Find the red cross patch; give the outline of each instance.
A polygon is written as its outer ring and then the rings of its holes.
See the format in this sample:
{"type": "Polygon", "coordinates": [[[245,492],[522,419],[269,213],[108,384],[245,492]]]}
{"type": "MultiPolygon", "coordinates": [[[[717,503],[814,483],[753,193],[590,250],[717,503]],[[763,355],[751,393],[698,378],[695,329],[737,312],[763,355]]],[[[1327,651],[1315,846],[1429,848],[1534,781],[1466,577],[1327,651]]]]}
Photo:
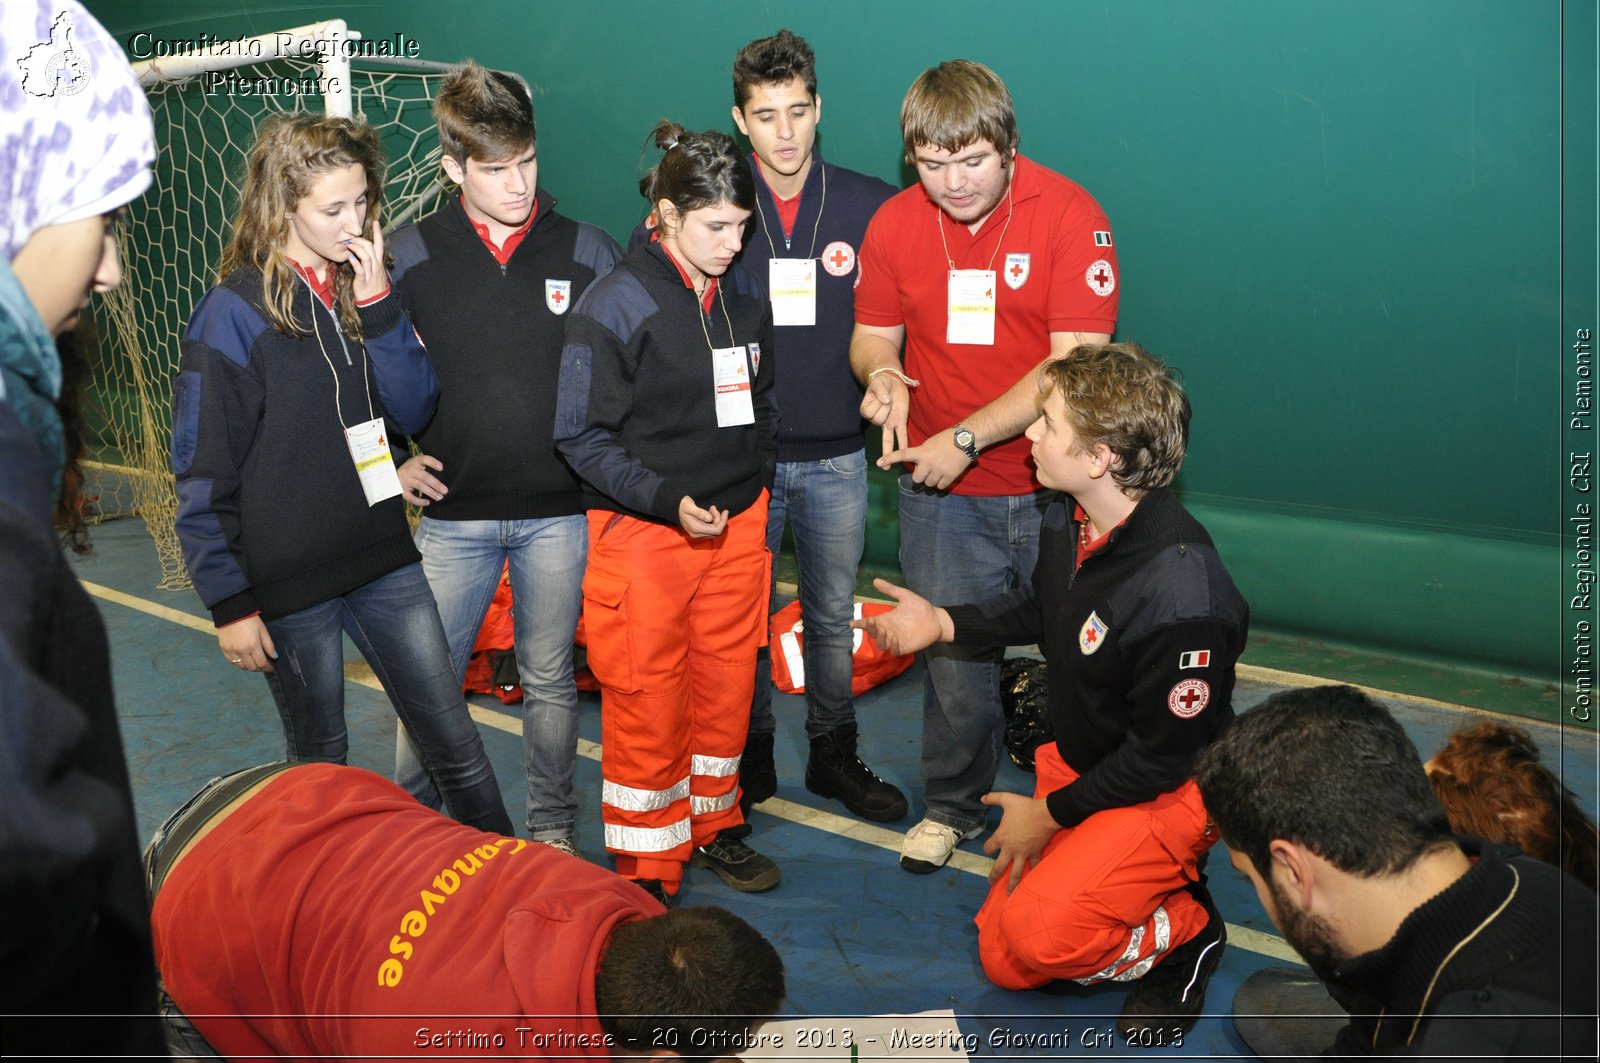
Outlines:
{"type": "Polygon", "coordinates": [[[1018,290],[1025,284],[1029,276],[1031,268],[1031,253],[1008,253],[1003,274],[1004,280],[1011,289],[1018,290]]]}
{"type": "Polygon", "coordinates": [[[845,277],[855,268],[856,256],[853,246],[844,241],[835,241],[826,246],[821,257],[822,264],[829,274],[836,277],[845,277]]]}
{"type": "Polygon", "coordinates": [[[1116,282],[1113,268],[1107,259],[1098,259],[1089,266],[1085,273],[1085,280],[1089,287],[1101,298],[1109,296],[1116,289],[1116,282]]]}
{"type": "Polygon", "coordinates": [[[1080,651],[1085,656],[1094,654],[1104,643],[1108,627],[1102,619],[1095,612],[1091,612],[1080,629],[1079,638],[1080,651]]]}
{"type": "Polygon", "coordinates": [[[547,308],[555,315],[564,315],[570,304],[571,280],[547,279],[545,281],[545,291],[547,308]]]}
{"type": "Polygon", "coordinates": [[[1175,684],[1169,692],[1168,703],[1170,711],[1181,719],[1191,718],[1199,714],[1209,702],[1210,692],[1208,683],[1198,679],[1184,679],[1175,684]]]}

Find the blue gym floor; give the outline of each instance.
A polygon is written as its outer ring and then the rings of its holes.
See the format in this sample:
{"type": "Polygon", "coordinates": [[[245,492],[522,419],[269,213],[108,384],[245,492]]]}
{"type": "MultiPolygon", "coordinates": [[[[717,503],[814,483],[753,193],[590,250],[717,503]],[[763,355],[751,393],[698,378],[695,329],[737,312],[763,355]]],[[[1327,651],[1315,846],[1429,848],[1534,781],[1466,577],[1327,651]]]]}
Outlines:
{"type": "MultiPolygon", "coordinates": [[[[1109,1058],[1250,1059],[1227,1016],[1230,1000],[1243,978],[1265,965],[1293,960],[1248,887],[1217,855],[1211,860],[1211,887],[1229,927],[1230,943],[1208,993],[1207,1014],[1177,1047],[1153,1048],[1121,1044],[1112,1025],[1126,990],[1121,984],[1014,993],[991,987],[978,967],[973,916],[985,893],[987,865],[981,838],[965,843],[950,867],[928,876],[909,875],[897,867],[898,837],[920,814],[919,752],[921,669],[913,670],[857,700],[863,756],[874,769],[908,793],[913,808],[905,823],[880,826],[849,818],[837,802],[819,799],[804,790],[804,705],[800,698],[777,695],[779,793],[755,814],[753,845],[779,862],[784,882],[769,894],[745,895],[730,890],[709,871],[690,870],[679,904],[720,904],[749,920],[773,941],[787,965],[789,993],[785,1016],[824,1017],[951,1010],[975,1058],[1109,1058]],[[1031,1049],[1018,1044],[1029,1034],[1069,1038],[1072,1046],[1031,1049]]],[[[218,651],[211,625],[193,591],[161,591],[155,550],[142,522],[124,519],[94,529],[95,551],[78,569],[98,601],[110,632],[118,704],[142,840],[181,802],[217,774],[282,757],[282,731],[263,679],[229,667],[218,651]]],[[[394,716],[386,698],[347,643],[347,706],[352,763],[387,774],[393,764],[394,716]]],[[[515,823],[525,801],[518,715],[492,698],[477,698],[473,707],[515,823]]],[[[592,860],[605,861],[598,811],[599,695],[585,694],[582,703],[577,844],[592,860]]],[[[1596,735],[1524,722],[1592,816],[1596,805],[1596,735]]],[[[1386,698],[1426,758],[1470,711],[1398,698],[1386,698]]],[[[1250,675],[1236,691],[1236,709],[1254,706],[1292,677],[1250,675]]],[[[997,787],[1027,793],[1033,779],[1005,763],[997,787]]],[[[948,1059],[949,1048],[898,1051],[896,1059],[948,1059]]]]}

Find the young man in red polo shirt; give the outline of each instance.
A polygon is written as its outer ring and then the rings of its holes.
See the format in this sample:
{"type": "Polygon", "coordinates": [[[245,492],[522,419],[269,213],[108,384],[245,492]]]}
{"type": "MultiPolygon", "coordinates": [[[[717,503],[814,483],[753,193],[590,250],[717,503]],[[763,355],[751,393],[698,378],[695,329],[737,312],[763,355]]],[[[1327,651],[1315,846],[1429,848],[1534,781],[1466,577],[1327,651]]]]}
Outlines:
{"type": "MultiPolygon", "coordinates": [[[[882,428],[882,467],[905,464],[900,480],[901,568],[909,585],[937,601],[978,601],[1031,580],[1046,496],[1038,490],[1020,432],[1036,417],[1037,369],[1084,343],[1106,343],[1114,329],[1118,302],[1117,267],[1109,221],[1094,199],[1078,185],[1017,153],[1019,138],[1012,101],[1002,79],[982,64],[955,59],[924,72],[909,89],[900,116],[906,157],[916,168],[921,182],[895,196],[873,218],[862,249],[851,360],[856,379],[866,388],[861,413],[882,428]]],[[[978,799],[991,788],[1003,746],[998,651],[935,647],[925,655],[923,750],[925,817],[905,836],[900,865],[910,872],[929,873],[944,865],[957,843],[983,831],[987,811],[978,799]]]]}

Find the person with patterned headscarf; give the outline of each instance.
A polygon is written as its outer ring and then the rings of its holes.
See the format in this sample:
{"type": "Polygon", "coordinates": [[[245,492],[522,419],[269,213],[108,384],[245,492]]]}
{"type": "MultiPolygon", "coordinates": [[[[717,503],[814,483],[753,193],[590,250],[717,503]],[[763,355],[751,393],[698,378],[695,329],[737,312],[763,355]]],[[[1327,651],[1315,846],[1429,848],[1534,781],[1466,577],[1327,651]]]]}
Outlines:
{"type": "Polygon", "coordinates": [[[161,1053],[147,907],[142,888],[129,782],[110,687],[110,662],[104,626],[54,538],[52,517],[68,458],[62,425],[62,367],[54,340],[72,328],[93,292],[115,288],[121,276],[112,228],[118,211],[147,188],[155,152],[151,112],[123,54],[106,30],[73,0],[9,0],[0,11],[0,467],[0,757],[0,905],[13,916],[0,948],[0,1011],[6,1012],[5,1051],[21,1055],[66,1050],[92,1055],[161,1053]]]}

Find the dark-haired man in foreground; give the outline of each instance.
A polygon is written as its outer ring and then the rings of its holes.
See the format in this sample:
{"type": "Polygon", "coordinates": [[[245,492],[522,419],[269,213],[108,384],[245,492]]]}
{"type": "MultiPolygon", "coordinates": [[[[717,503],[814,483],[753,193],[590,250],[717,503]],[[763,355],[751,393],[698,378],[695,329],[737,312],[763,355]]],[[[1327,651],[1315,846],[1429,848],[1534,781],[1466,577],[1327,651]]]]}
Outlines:
{"type": "Polygon", "coordinates": [[[1235,1023],[1251,1049],[1262,1056],[1413,1056],[1435,1058],[1595,1057],[1597,901],[1592,890],[1555,868],[1502,846],[1453,835],[1410,739],[1386,709],[1354,688],[1339,685],[1282,692],[1246,714],[1199,758],[1195,778],[1236,870],[1251,881],[1267,913],[1323,984],[1288,969],[1268,969],[1247,980],[1234,1001],[1235,1023]],[[1338,1016],[1328,993],[1350,1014],[1338,1016]]]}
{"type": "Polygon", "coordinates": [[[466,827],[420,805],[399,787],[369,772],[344,766],[274,764],[217,779],[167,821],[147,853],[157,965],[173,1005],[167,1016],[174,1043],[190,1053],[210,1048],[225,1057],[436,1057],[442,1048],[489,1049],[524,1058],[729,1057],[711,1045],[739,1046],[776,1011],[785,991],[782,962],[766,938],[730,912],[706,906],[670,911],[628,880],[547,846],[466,827]]]}

